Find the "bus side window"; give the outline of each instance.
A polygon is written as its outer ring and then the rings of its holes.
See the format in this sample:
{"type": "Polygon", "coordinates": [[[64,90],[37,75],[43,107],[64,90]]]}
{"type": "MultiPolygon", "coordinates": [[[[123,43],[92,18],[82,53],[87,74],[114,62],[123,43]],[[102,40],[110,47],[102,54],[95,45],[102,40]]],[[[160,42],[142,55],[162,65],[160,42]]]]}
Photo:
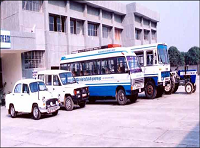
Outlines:
{"type": "Polygon", "coordinates": [[[148,51],[147,54],[147,65],[150,66],[148,65],[153,65],[153,51],[148,51]]]}
{"type": "Polygon", "coordinates": [[[128,71],[127,63],[126,62],[125,57],[118,57],[117,60],[118,73],[127,73],[128,71]]]}
{"type": "Polygon", "coordinates": [[[140,66],[144,66],[144,53],[142,52],[136,52],[138,53],[134,53],[137,55],[140,66]]]}
{"type": "Polygon", "coordinates": [[[42,80],[43,82],[44,80],[44,76],[45,75],[42,74],[38,75],[38,79],[42,80]]]}
{"type": "Polygon", "coordinates": [[[93,60],[93,69],[92,67],[93,71],[93,75],[99,75],[100,73],[100,61],[99,60],[95,60],[94,62],[93,60]]]}

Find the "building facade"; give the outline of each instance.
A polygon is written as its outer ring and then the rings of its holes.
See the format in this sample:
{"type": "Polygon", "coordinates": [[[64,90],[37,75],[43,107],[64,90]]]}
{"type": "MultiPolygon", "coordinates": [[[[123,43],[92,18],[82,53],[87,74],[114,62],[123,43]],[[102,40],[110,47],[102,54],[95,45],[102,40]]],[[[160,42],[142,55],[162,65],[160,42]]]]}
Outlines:
{"type": "Polygon", "coordinates": [[[130,46],[148,44],[157,42],[157,24],[159,21],[159,14],[142,6],[137,3],[124,4],[119,2],[105,1],[1,1],[1,54],[0,60],[2,65],[0,71],[2,81],[1,86],[6,82],[5,92],[11,91],[13,86],[16,81],[22,78],[31,78],[39,71],[45,69],[58,69],[60,60],[63,55],[69,54],[73,51],[86,48],[98,47],[110,44],[120,44],[123,46],[130,46]],[[5,41],[3,33],[7,30],[10,34],[9,39],[10,43],[10,47],[3,47],[3,42],[5,41]]]}

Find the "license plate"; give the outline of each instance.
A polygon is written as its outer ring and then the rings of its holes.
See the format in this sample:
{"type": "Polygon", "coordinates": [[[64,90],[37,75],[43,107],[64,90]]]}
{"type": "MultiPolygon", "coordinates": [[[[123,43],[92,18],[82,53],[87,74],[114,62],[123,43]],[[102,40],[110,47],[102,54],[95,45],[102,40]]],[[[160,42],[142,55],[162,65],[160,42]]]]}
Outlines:
{"type": "Polygon", "coordinates": [[[86,94],[82,94],[82,97],[86,97],[88,95],[86,94]]]}
{"type": "Polygon", "coordinates": [[[50,113],[55,112],[56,108],[54,107],[55,108],[50,108],[48,109],[48,113],[50,113]]]}

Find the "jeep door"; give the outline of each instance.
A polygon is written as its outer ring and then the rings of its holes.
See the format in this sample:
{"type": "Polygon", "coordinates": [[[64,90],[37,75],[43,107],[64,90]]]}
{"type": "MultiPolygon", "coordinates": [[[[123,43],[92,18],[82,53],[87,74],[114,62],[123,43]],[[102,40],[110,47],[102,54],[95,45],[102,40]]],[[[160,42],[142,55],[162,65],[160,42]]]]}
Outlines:
{"type": "Polygon", "coordinates": [[[53,97],[58,98],[58,95],[60,95],[62,91],[62,88],[60,80],[58,76],[59,75],[53,75],[53,84],[52,89],[53,97]]]}

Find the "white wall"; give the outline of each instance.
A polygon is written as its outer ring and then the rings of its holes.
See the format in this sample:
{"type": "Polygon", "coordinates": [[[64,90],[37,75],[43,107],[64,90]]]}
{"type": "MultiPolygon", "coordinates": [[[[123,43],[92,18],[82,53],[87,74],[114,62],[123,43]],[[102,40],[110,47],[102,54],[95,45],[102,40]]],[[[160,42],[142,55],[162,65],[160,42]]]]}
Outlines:
{"type": "Polygon", "coordinates": [[[3,83],[5,83],[6,81],[5,93],[8,93],[8,91],[12,91],[14,85],[16,81],[20,80],[22,77],[22,70],[21,57],[21,53],[11,53],[13,54],[9,53],[11,54],[3,54],[2,59],[2,67],[3,83]]]}

